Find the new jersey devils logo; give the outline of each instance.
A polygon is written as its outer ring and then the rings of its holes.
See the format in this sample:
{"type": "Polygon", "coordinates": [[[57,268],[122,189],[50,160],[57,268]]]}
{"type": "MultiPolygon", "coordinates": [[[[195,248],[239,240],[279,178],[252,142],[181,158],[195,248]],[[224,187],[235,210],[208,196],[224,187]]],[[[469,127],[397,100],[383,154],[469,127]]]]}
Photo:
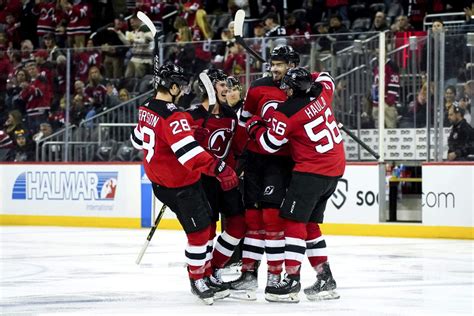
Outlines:
{"type": "Polygon", "coordinates": [[[230,147],[231,142],[230,141],[232,137],[232,133],[230,129],[224,128],[214,130],[209,137],[208,143],[208,147],[217,158],[224,158],[227,154],[230,147]]]}
{"type": "Polygon", "coordinates": [[[261,112],[261,116],[265,121],[269,122],[272,116],[273,116],[273,112],[276,110],[280,103],[279,101],[272,100],[267,102],[262,106],[261,112]]]}

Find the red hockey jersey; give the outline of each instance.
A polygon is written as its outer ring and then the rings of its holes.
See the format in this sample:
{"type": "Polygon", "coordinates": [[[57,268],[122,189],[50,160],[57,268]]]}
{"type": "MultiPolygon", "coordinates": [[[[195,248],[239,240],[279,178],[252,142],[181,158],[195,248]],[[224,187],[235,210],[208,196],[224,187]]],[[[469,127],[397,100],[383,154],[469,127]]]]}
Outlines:
{"type": "Polygon", "coordinates": [[[34,15],[38,16],[37,27],[37,35],[42,36],[49,33],[54,33],[56,26],[55,11],[56,7],[56,3],[37,3],[32,11],[34,15]]]}
{"type": "Polygon", "coordinates": [[[315,81],[320,83],[320,95],[316,98],[310,96],[290,98],[285,102],[274,112],[271,122],[271,128],[260,130],[257,134],[256,139],[261,148],[270,153],[275,153],[288,142],[295,165],[294,171],[302,172],[331,177],[338,177],[343,176],[346,162],[342,137],[333,114],[331,106],[335,84],[332,78],[326,73],[321,73],[315,81]]]}
{"type": "MultiPolygon", "coordinates": [[[[232,145],[233,136],[236,129],[237,121],[237,117],[234,111],[228,106],[221,106],[221,113],[217,115],[214,114],[209,117],[204,127],[208,129],[210,133],[203,141],[198,143],[211,154],[220,159],[224,159],[227,165],[234,168],[236,164],[235,159],[235,149],[232,145]]],[[[194,120],[193,125],[202,126],[205,119],[208,115],[207,110],[201,105],[192,108],[188,111],[194,120]]]]}
{"type": "Polygon", "coordinates": [[[203,173],[210,175],[214,175],[214,170],[210,170],[215,159],[200,146],[194,138],[190,123],[192,119],[189,113],[179,110],[174,104],[154,99],[139,108],[138,123],[131,135],[131,140],[134,147],[140,150],[144,150],[144,158],[143,162],[146,174],[151,181],[159,185],[170,188],[175,188],[190,185],[198,181],[203,173]]]}
{"type": "MultiPolygon", "coordinates": [[[[241,135],[246,133],[245,128],[246,122],[254,115],[260,116],[269,124],[275,110],[282,102],[286,101],[287,97],[286,93],[280,89],[278,84],[273,81],[272,77],[264,77],[254,81],[248,91],[239,120],[239,125],[238,138],[241,143],[243,138],[241,135]]],[[[254,141],[250,140],[247,149],[253,152],[264,154],[269,154],[264,150],[254,141]]],[[[275,154],[280,155],[290,155],[289,151],[285,146],[275,154]]]]}

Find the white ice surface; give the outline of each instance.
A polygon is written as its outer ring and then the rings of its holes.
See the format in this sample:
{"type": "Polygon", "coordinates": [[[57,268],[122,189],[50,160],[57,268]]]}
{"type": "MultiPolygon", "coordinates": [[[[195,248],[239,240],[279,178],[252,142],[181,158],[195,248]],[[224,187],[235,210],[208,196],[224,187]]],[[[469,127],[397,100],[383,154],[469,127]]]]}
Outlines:
{"type": "MultiPolygon", "coordinates": [[[[259,282],[258,301],[247,302],[230,299],[215,302],[213,306],[205,306],[191,294],[184,262],[185,235],[180,231],[157,230],[140,266],[135,265],[135,260],[149,230],[40,227],[0,227],[1,234],[0,263],[1,282],[0,287],[0,315],[230,315],[246,314],[255,315],[474,315],[474,274],[473,241],[461,240],[357,237],[326,236],[331,265],[341,298],[333,301],[311,302],[300,292],[300,304],[279,304],[265,302],[263,293],[266,266],[262,264],[259,282]]],[[[307,286],[314,282],[315,274],[305,260],[302,272],[302,286],[307,286]]]]}

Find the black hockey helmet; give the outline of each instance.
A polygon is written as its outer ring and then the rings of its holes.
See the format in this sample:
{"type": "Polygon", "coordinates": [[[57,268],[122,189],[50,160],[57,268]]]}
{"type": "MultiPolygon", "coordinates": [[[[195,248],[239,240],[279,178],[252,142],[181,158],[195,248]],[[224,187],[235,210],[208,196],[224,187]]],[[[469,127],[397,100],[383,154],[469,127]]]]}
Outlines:
{"type": "Polygon", "coordinates": [[[312,80],[311,75],[309,71],[302,67],[296,67],[289,70],[283,78],[279,89],[283,89],[292,88],[294,95],[301,95],[307,93],[310,89],[312,84],[312,80]]]}
{"type": "Polygon", "coordinates": [[[228,76],[226,80],[227,87],[230,89],[236,87],[242,89],[242,88],[241,84],[239,80],[233,76],[228,76]]]}
{"type": "Polygon", "coordinates": [[[179,86],[184,86],[188,84],[188,79],[184,72],[183,68],[179,66],[174,64],[169,63],[163,65],[159,67],[154,76],[154,86],[155,88],[159,87],[163,87],[169,90],[173,84],[177,84],[179,86]]]}
{"type": "Polygon", "coordinates": [[[294,50],[291,46],[287,45],[281,45],[283,46],[278,46],[272,50],[270,57],[270,61],[283,61],[286,63],[292,63],[299,64],[299,54],[296,52],[294,50]]]}
{"type": "Polygon", "coordinates": [[[299,67],[300,60],[300,56],[298,52],[294,51],[290,53],[289,63],[290,61],[290,63],[294,63],[296,68],[298,65],[299,67]]]}
{"type": "MultiPolygon", "coordinates": [[[[220,81],[227,81],[227,77],[228,77],[224,71],[220,69],[214,68],[210,68],[203,71],[208,75],[213,87],[215,88],[216,83],[220,81]]],[[[207,95],[204,85],[201,81],[202,80],[197,80],[199,81],[199,85],[198,86],[200,91],[202,95],[207,95]]]]}

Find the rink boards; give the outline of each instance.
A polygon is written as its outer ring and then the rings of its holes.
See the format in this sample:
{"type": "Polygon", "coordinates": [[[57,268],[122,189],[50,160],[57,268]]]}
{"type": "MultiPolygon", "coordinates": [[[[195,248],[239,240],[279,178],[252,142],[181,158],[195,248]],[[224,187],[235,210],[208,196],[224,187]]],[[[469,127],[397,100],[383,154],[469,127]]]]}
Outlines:
{"type": "MultiPolygon", "coordinates": [[[[161,206],[160,202],[152,199],[151,185],[145,174],[141,165],[136,163],[78,164],[48,163],[44,164],[0,164],[0,225],[76,226],[135,228],[152,226],[154,214],[161,206]]],[[[326,234],[345,235],[445,238],[456,238],[473,239],[474,189],[474,163],[426,163],[423,167],[422,223],[391,223],[381,222],[378,201],[378,165],[374,163],[349,163],[333,197],[328,202],[323,229],[326,234]]],[[[181,229],[172,211],[167,211],[159,228],[172,229],[181,229]]]]}

